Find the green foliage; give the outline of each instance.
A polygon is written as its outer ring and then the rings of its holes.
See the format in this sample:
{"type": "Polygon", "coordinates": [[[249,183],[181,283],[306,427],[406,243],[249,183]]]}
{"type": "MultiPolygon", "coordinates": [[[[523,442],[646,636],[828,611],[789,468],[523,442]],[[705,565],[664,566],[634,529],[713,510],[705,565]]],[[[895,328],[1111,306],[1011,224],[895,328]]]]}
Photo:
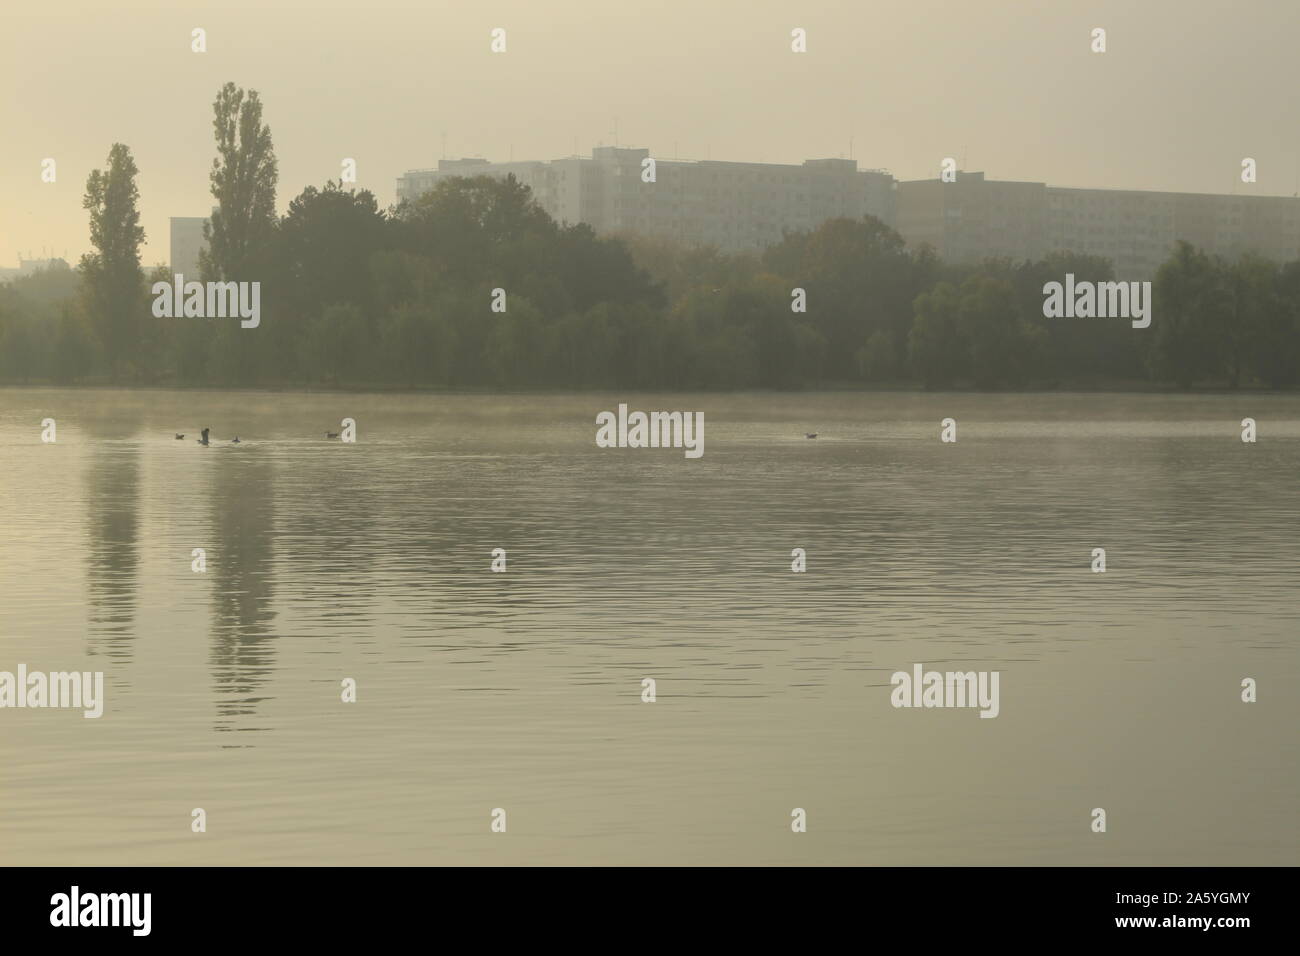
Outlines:
{"type": "Polygon", "coordinates": [[[1182,388],[1189,388],[1195,381],[1217,376],[1223,371],[1224,347],[1228,343],[1232,308],[1231,295],[1222,266],[1186,242],[1179,241],[1171,258],[1158,269],[1153,288],[1159,322],[1153,321],[1154,343],[1149,364],[1156,377],[1174,382],[1182,388]]]}
{"type": "Polygon", "coordinates": [[[1144,376],[1179,385],[1294,387],[1300,374],[1300,263],[1278,264],[1248,256],[1227,264],[1181,243],[1154,279],[1154,319],[1149,330],[1135,330],[1123,319],[1044,319],[1043,285],[1072,273],[1077,281],[1111,281],[1109,261],[1061,252],[1035,262],[942,263],[928,248],[908,250],[899,235],[874,218],[829,220],[810,232],[791,233],[761,255],[736,255],[654,239],[601,237],[584,225],[558,226],[513,177],[451,178],[415,201],[383,211],[371,193],[331,182],[302,190],[281,218],[274,217],[275,160],[258,99],[226,84],[215,104],[218,151],[211,182],[221,207],[213,218],[204,276],[260,282],[262,322],[247,330],[234,318],[154,318],[145,291],[168,270],[142,277],[134,165],[125,147],[114,145],[107,172],[91,174],[86,199],[96,251],[75,270],[53,269],[0,286],[0,381],[99,382],[131,370],[139,381],[189,385],[444,388],[679,389],[807,388],[851,382],[984,389],[1131,383],[1144,376]],[[807,312],[792,311],[792,289],[806,290],[807,312]],[[496,288],[505,290],[506,311],[492,309],[496,288]]]}
{"type": "Polygon", "coordinates": [[[138,191],[135,181],[138,170],[128,148],[118,142],[110,148],[107,170],[93,170],[87,180],[83,206],[90,213],[90,239],[95,251],[82,256],[80,263],[86,313],[90,316],[104,354],[108,375],[116,381],[126,365],[138,368],[139,353],[130,350],[137,341],[144,301],[139,249],[146,235],[139,224],[138,191]]]}
{"type": "Polygon", "coordinates": [[[855,366],[859,377],[867,382],[879,384],[885,382],[897,381],[903,377],[901,364],[898,358],[899,347],[893,335],[885,330],[877,330],[869,335],[866,344],[855,353],[855,366]]]}
{"type": "Polygon", "coordinates": [[[951,387],[969,366],[969,346],[963,335],[961,316],[961,296],[957,287],[950,282],[942,281],[930,292],[922,293],[915,301],[915,316],[909,336],[909,357],[915,373],[927,389],[951,387]]]}
{"type": "Polygon", "coordinates": [[[275,195],[278,173],[269,126],[262,124],[262,105],[257,91],[245,92],[228,81],[220,90],[213,105],[214,119],[213,123],[218,155],[214,158],[210,178],[212,194],[219,204],[204,228],[205,249],[201,255],[201,270],[205,279],[248,279],[248,273],[256,268],[259,253],[268,241],[275,226],[275,195]]]}
{"type": "Polygon", "coordinates": [[[860,220],[831,219],[809,233],[788,233],[781,243],[765,251],[762,262],[767,270],[788,280],[784,296],[788,305],[791,287],[805,288],[808,300],[808,312],[800,318],[820,334],[827,344],[825,372],[830,378],[848,380],[860,375],[857,353],[877,331],[889,334],[877,343],[905,341],[913,320],[912,304],[918,294],[926,290],[928,277],[934,272],[932,256],[917,257],[909,253],[900,234],[869,215],[860,220]]]}

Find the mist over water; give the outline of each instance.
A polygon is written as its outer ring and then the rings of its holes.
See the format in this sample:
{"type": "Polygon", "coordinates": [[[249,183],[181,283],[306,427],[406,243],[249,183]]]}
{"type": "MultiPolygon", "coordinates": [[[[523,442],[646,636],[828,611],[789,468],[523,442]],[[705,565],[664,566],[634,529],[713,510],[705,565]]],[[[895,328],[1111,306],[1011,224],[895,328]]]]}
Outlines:
{"type": "Polygon", "coordinates": [[[0,669],[104,670],[106,703],[99,721],[68,710],[6,710],[0,742],[0,862],[15,864],[453,863],[1286,864],[1296,860],[1298,623],[1300,395],[839,394],[393,395],[0,389],[0,669]],[[993,721],[966,710],[892,709],[889,674],[912,667],[1001,671],[1001,714],[993,721]],[[595,415],[619,404],[704,413],[707,453],[688,461],[679,449],[597,449],[595,415]],[[1089,832],[1090,808],[1106,807],[1113,841],[1089,832]],[[357,419],[357,444],[325,439],[346,416],[357,419]],[[491,808],[510,811],[508,837],[488,833],[491,808]],[[1259,680],[1259,703],[1240,703],[1242,677],[1259,680]],[[808,833],[790,834],[791,807],[808,810],[808,833]],[[1259,444],[1242,444],[1239,421],[1259,421],[1259,444]],[[40,443],[40,420],[57,418],[58,443],[40,443]],[[339,703],[342,678],[357,679],[358,703],[339,703]],[[208,833],[189,832],[192,807],[207,810],[208,833]],[[1107,549],[1107,573],[1089,572],[1091,548],[1107,549]],[[939,422],[957,419],[958,443],[939,442],[939,422]],[[807,549],[808,573],[791,574],[791,549],[807,549]],[[492,549],[507,549],[508,572],[489,573],[492,549]],[[658,701],[641,703],[641,678],[656,678],[658,701]],[[191,571],[192,549],[206,549],[207,572],[191,571]],[[211,425],[211,447],[193,441],[211,425]]]}

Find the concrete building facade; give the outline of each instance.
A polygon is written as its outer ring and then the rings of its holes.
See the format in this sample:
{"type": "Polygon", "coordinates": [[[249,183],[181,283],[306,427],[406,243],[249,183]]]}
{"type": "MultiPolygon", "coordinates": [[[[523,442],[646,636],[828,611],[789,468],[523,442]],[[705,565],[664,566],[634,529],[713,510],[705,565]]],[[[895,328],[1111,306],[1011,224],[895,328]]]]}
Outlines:
{"type": "Polygon", "coordinates": [[[958,172],[953,183],[938,179],[897,182],[886,171],[858,169],[855,161],[838,159],[807,160],[799,165],[655,159],[656,182],[642,182],[642,163],[652,154],[645,148],[597,147],[590,157],[498,163],[480,159],[442,160],[436,169],[411,170],[397,180],[398,200],[412,200],[451,176],[514,175],[557,222],[590,224],[598,233],[643,235],[716,246],[727,252],[756,251],[779,242],[786,231],[811,230],[829,218],[872,215],[895,227],[913,249],[927,242],[946,262],[976,262],[991,256],[1030,261],[1055,251],[1095,255],[1112,260],[1118,279],[1149,279],[1182,238],[1211,254],[1232,258],[1250,250],[1277,261],[1300,260],[1300,198],[1052,187],[1043,182],[993,181],[980,172],[958,172]]]}
{"type": "Polygon", "coordinates": [[[894,219],[894,178],[883,171],[858,169],[855,161],[836,159],[808,160],[798,165],[655,159],[655,182],[642,181],[643,161],[651,156],[645,148],[597,147],[590,158],[572,157],[550,161],[492,163],[479,159],[441,161],[437,169],[412,170],[397,180],[398,201],[414,199],[450,176],[490,175],[503,177],[510,174],[531,188],[540,205],[557,221],[572,224],[584,222],[603,235],[624,233],[674,239],[687,243],[715,245],[726,251],[756,251],[781,241],[783,231],[810,230],[829,218],[873,215],[891,224],[894,219]]]}
{"type": "Polygon", "coordinates": [[[4,282],[33,275],[39,271],[58,268],[66,269],[70,267],[65,259],[57,257],[53,258],[27,259],[20,256],[18,268],[0,267],[0,282],[4,282]]]}
{"type": "Polygon", "coordinates": [[[187,280],[198,280],[200,276],[199,254],[204,247],[203,226],[207,220],[203,217],[170,217],[170,249],[169,260],[172,273],[184,275],[187,280]]]}
{"type": "Polygon", "coordinates": [[[936,179],[898,183],[896,228],[913,248],[927,242],[947,262],[974,262],[991,256],[1033,260],[1055,251],[1093,255],[1111,259],[1118,279],[1150,279],[1171,253],[1177,240],[1185,240],[1210,254],[1232,259],[1250,250],[1278,262],[1300,260],[1300,198],[1051,187],[1043,183],[988,181],[981,172],[959,173],[953,183],[936,179]]]}

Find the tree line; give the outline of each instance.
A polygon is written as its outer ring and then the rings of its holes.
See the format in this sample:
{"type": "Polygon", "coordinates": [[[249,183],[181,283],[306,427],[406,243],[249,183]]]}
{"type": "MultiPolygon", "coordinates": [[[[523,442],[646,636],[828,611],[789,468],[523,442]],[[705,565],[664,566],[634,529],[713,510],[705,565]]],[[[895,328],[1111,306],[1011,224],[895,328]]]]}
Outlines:
{"type": "Polygon", "coordinates": [[[1016,388],[1127,387],[1146,382],[1179,387],[1294,387],[1300,374],[1300,262],[1276,263],[1249,255],[1227,262],[1180,242],[1153,278],[1153,323],[1140,331],[1122,319],[1044,318],[1043,285],[1072,273],[1078,281],[1113,281],[1109,260],[1063,252],[1032,262],[944,263],[927,247],[912,251],[892,228],[873,218],[831,220],[756,254],[734,254],[642,237],[598,237],[588,226],[555,223],[515,178],[453,178],[415,200],[382,210],[371,193],[334,182],[307,187],[276,215],[277,163],[259,95],[226,83],[213,104],[216,151],[209,182],[217,206],[206,227],[201,280],[260,281],[262,324],[255,330],[218,318],[154,318],[149,288],[173,277],[168,267],[142,268],[136,165],[126,145],[113,144],[105,169],[90,173],[84,198],[93,249],[73,268],[51,268],[0,286],[0,382],[291,387],[721,389],[835,387],[1016,388]],[[804,312],[792,309],[794,289],[803,289],[804,312]]]}

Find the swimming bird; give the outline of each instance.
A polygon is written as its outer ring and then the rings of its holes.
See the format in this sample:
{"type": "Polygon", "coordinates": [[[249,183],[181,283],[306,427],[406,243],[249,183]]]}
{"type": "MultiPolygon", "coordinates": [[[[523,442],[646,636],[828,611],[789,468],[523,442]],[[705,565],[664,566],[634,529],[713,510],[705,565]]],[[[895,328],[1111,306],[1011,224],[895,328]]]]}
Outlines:
{"type": "Polygon", "coordinates": [[[199,443],[205,446],[209,444],[209,436],[210,428],[205,427],[201,432],[202,438],[195,440],[199,443]]]}
{"type": "Polygon", "coordinates": [[[331,432],[327,431],[325,434],[327,438],[335,438],[339,437],[339,433],[331,432]]]}
{"type": "Polygon", "coordinates": [[[185,438],[185,435],[182,433],[176,433],[175,436],[175,440],[181,440],[185,438]]]}
{"type": "Polygon", "coordinates": [[[805,437],[808,439],[814,439],[818,437],[818,433],[805,433],[805,437]]]}

